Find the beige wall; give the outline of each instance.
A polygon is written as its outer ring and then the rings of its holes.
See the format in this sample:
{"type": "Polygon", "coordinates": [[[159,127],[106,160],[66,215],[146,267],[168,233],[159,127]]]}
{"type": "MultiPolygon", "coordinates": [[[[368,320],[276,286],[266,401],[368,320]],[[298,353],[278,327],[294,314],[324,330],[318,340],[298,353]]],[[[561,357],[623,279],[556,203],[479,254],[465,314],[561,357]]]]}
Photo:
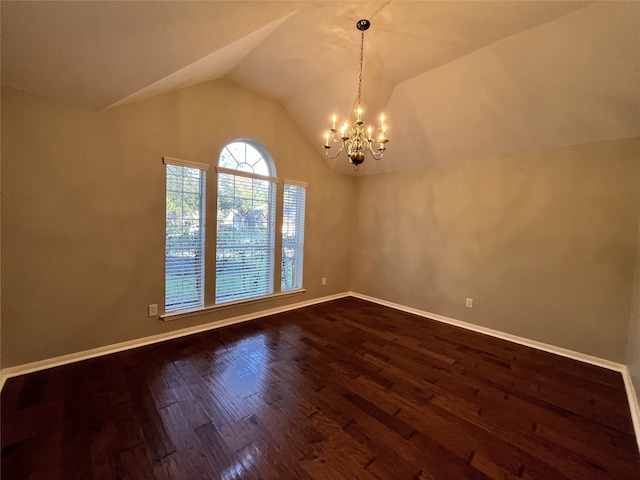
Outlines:
{"type": "Polygon", "coordinates": [[[352,290],[400,304],[625,364],[626,357],[639,211],[640,138],[561,148],[523,155],[459,162],[452,165],[361,177],[356,182],[357,213],[353,237],[352,290]],[[474,299],[473,309],[464,308],[466,296],[474,299]]]}
{"type": "MultiPolygon", "coordinates": [[[[352,220],[350,210],[342,207],[352,204],[353,178],[331,174],[316,145],[311,144],[280,105],[221,80],[98,113],[81,110],[8,88],[2,90],[2,347],[2,368],[9,367],[143,337],[349,290],[349,238],[352,220]],[[165,155],[214,165],[224,144],[237,138],[251,138],[263,144],[274,157],[279,176],[308,182],[304,295],[166,323],[147,316],[147,304],[164,304],[164,222],[165,168],[160,158],[165,155]],[[321,276],[328,279],[327,286],[321,286],[321,276]]],[[[209,223],[215,213],[215,196],[208,195],[209,223]]],[[[215,192],[215,174],[208,175],[208,192],[215,192]]],[[[207,236],[207,252],[214,252],[215,237],[207,236]]],[[[214,268],[211,255],[207,267],[214,268]]]]}
{"type": "MultiPolygon", "coordinates": [[[[217,81],[98,113],[84,111],[5,87],[2,92],[2,368],[9,367],[350,290],[487,327],[623,363],[629,362],[636,386],[640,384],[638,297],[632,322],[631,301],[640,204],[640,138],[562,148],[524,155],[477,160],[407,171],[353,178],[334,174],[280,105],[224,81],[217,81]],[[241,136],[260,141],[274,156],[280,177],[309,181],[305,265],[305,295],[166,323],[147,317],[147,304],[164,302],[164,155],[213,164],[225,143],[241,136]],[[474,297],[474,309],[464,308],[465,297],[474,297]],[[327,287],[319,285],[322,276],[329,278],[327,287]]],[[[208,214],[215,212],[215,202],[209,195],[208,214]]],[[[209,235],[207,247],[211,253],[214,239],[209,235]]]]}

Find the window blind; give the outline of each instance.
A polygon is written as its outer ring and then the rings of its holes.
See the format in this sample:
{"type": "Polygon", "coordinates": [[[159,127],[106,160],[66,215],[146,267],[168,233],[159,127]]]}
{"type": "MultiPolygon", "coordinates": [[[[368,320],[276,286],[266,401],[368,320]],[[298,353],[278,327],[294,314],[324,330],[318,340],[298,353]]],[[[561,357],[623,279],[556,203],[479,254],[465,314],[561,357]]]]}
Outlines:
{"type": "Polygon", "coordinates": [[[305,204],[306,194],[306,184],[295,183],[285,180],[284,188],[283,211],[281,289],[283,291],[302,288],[303,259],[304,243],[305,204]]]}
{"type": "Polygon", "coordinates": [[[171,312],[200,308],[204,307],[204,259],[206,170],[196,165],[163,157],[166,168],[166,240],[165,263],[165,312],[171,312]]]}
{"type": "Polygon", "coordinates": [[[273,293],[273,277],[275,241],[275,207],[276,179],[249,175],[226,173],[218,168],[218,196],[216,258],[216,303],[223,303],[265,295],[273,293]]]}

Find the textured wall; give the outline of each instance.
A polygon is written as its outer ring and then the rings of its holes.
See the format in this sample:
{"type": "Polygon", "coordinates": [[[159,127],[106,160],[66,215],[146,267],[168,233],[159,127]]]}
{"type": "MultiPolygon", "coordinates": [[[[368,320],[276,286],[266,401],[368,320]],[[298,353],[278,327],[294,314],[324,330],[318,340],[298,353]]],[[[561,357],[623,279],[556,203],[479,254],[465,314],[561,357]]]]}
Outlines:
{"type": "Polygon", "coordinates": [[[640,138],[561,148],[522,155],[459,162],[444,166],[362,177],[356,183],[357,215],[353,237],[352,290],[385,300],[626,364],[626,356],[639,212],[640,138]],[[475,298],[473,309],[464,308],[465,297],[475,298]]]}
{"type": "MultiPolygon", "coordinates": [[[[285,304],[352,290],[398,303],[619,362],[630,364],[636,386],[640,383],[638,316],[629,324],[640,205],[640,138],[606,142],[520,155],[461,162],[429,168],[352,178],[330,173],[315,145],[311,146],[281,106],[222,80],[98,113],[88,112],[7,88],[2,91],[2,368],[121,342],[285,304]],[[223,311],[169,323],[147,317],[147,304],[163,304],[164,290],[164,155],[214,164],[225,142],[244,136],[261,142],[274,156],[280,177],[309,181],[307,217],[304,296],[223,311]],[[474,309],[464,309],[464,298],[474,297],[474,309]],[[319,285],[322,276],[329,278],[327,287],[319,285]]],[[[216,211],[210,194],[208,212],[216,211]]]]}
{"type": "MultiPolygon", "coordinates": [[[[353,178],[331,174],[316,145],[311,145],[280,105],[221,80],[98,113],[81,110],[8,88],[2,90],[2,364],[4,368],[116,343],[349,290],[349,238],[352,220],[351,210],[342,207],[352,204],[353,178]],[[160,157],[164,155],[215,165],[223,145],[237,138],[251,138],[263,144],[273,156],[280,177],[308,181],[304,295],[222,311],[166,323],[147,316],[147,304],[164,304],[164,236],[165,168],[160,157]],[[328,286],[321,286],[321,276],[328,278],[328,286]]],[[[208,192],[215,192],[215,174],[211,170],[208,176],[208,192]]],[[[215,236],[207,235],[207,252],[215,250],[215,236]]],[[[215,215],[215,197],[209,194],[207,210],[215,215]]],[[[206,268],[215,268],[211,261],[206,268]]]]}

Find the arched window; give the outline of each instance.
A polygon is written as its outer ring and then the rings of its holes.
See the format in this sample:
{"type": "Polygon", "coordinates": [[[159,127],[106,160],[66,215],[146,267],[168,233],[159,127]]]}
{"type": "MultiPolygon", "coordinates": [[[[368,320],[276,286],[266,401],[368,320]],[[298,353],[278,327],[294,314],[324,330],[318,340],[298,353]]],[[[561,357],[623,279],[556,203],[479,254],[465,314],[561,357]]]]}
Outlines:
{"type": "Polygon", "coordinates": [[[166,243],[165,266],[165,312],[163,318],[215,307],[206,305],[214,293],[216,305],[276,295],[302,292],[306,190],[306,182],[284,179],[280,188],[274,162],[266,149],[253,140],[240,139],[230,143],[221,150],[216,169],[217,177],[217,209],[215,263],[216,274],[215,291],[212,285],[205,285],[205,271],[211,263],[211,248],[205,253],[205,247],[212,239],[206,240],[206,190],[208,165],[169,157],[162,157],[166,167],[166,243]],[[281,221],[279,238],[276,243],[276,208],[281,221]]]}
{"type": "Polygon", "coordinates": [[[271,294],[274,290],[275,228],[276,193],[277,180],[274,163],[266,150],[256,142],[248,140],[236,140],[223,148],[219,158],[217,171],[218,175],[217,228],[216,251],[216,282],[215,303],[223,303],[258,297],[271,294]]]}
{"type": "Polygon", "coordinates": [[[219,158],[218,166],[232,170],[251,173],[264,176],[276,177],[275,165],[268,152],[259,143],[248,140],[237,140],[225,146],[222,151],[219,158]]]}

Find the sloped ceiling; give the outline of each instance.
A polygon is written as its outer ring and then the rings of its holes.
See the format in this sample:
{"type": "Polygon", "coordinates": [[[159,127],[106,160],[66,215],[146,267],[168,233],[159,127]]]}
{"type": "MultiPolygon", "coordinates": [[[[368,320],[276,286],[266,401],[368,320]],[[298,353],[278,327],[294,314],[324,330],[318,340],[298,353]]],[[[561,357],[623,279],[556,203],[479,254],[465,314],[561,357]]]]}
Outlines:
{"type": "MultiPolygon", "coordinates": [[[[390,146],[382,161],[367,160],[358,174],[377,173],[469,158],[640,136],[640,2],[492,2],[411,1],[363,2],[179,1],[121,2],[117,1],[45,2],[1,2],[2,84],[98,111],[212,79],[225,78],[277,100],[285,106],[323,156],[323,135],[333,113],[345,120],[356,99],[360,33],[354,25],[362,17],[373,24],[366,34],[363,97],[365,120],[372,124],[383,110],[388,117],[390,146]]],[[[334,170],[352,175],[353,171],[343,155],[336,160],[326,160],[334,170]]]]}

